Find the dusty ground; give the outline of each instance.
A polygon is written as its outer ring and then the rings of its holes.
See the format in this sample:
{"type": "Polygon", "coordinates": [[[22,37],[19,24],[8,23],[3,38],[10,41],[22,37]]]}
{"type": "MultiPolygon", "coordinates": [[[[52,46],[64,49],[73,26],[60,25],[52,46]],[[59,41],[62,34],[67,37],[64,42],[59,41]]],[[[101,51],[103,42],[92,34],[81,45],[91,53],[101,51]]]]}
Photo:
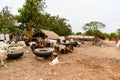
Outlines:
{"type": "Polygon", "coordinates": [[[6,67],[0,66],[0,80],[120,80],[120,49],[115,47],[115,42],[107,42],[108,45],[104,47],[94,46],[93,47],[90,43],[80,46],[82,47],[75,47],[73,53],[68,53],[70,54],[64,55],[62,54],[58,56],[60,63],[57,65],[51,66],[53,65],[49,65],[50,59],[44,60],[40,60],[36,59],[34,54],[31,51],[29,47],[28,47],[24,49],[25,53],[24,54],[20,59],[14,60],[9,60],[5,61],[6,67]]]}

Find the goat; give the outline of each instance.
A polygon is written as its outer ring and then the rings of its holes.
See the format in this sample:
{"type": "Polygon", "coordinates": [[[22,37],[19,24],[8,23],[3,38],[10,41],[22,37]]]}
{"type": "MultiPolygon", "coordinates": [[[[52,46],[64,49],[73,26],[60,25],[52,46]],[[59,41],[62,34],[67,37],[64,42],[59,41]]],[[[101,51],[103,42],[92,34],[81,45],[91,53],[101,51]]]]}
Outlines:
{"type": "Polygon", "coordinates": [[[55,51],[63,54],[67,54],[68,52],[72,52],[74,48],[73,47],[73,46],[69,44],[70,45],[61,44],[59,45],[55,45],[54,48],[55,51]]]}
{"type": "Polygon", "coordinates": [[[50,43],[50,47],[54,47],[57,43],[57,40],[48,39],[44,40],[48,43],[50,43]]]}
{"type": "Polygon", "coordinates": [[[67,48],[67,52],[71,52],[72,54],[73,50],[73,46],[68,46],[67,48]]]}
{"type": "Polygon", "coordinates": [[[58,46],[54,48],[56,48],[55,51],[57,48],[57,51],[63,54],[66,54],[67,47],[64,45],[58,45],[58,46]]]}
{"type": "Polygon", "coordinates": [[[36,42],[29,42],[29,45],[32,46],[36,44],[36,42]]]}

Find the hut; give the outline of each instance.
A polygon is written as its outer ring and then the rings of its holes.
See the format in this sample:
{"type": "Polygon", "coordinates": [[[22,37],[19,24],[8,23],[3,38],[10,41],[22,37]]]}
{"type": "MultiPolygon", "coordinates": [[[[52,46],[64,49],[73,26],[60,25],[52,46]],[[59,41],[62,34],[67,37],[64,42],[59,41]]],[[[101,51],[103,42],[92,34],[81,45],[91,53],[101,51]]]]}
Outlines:
{"type": "Polygon", "coordinates": [[[39,43],[40,44],[46,45],[46,43],[48,48],[49,46],[50,48],[51,44],[53,44],[53,41],[55,43],[59,42],[60,38],[61,37],[57,34],[55,32],[41,29],[39,30],[33,35],[32,40],[33,41],[35,41],[39,43]],[[52,41],[52,42],[51,43],[51,41],[52,41]]]}
{"type": "Polygon", "coordinates": [[[51,39],[56,40],[60,39],[60,36],[57,34],[55,32],[46,30],[41,29],[37,31],[38,32],[33,35],[33,39],[38,38],[39,38],[39,37],[43,39],[47,38],[51,39]]]}

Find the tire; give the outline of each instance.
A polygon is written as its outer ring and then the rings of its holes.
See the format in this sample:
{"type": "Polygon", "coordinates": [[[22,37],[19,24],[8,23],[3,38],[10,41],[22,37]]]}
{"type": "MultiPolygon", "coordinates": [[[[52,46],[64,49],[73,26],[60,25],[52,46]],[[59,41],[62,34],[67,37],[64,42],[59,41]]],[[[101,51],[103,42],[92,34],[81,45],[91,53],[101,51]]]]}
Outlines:
{"type": "Polygon", "coordinates": [[[64,43],[62,44],[66,46],[67,47],[71,45],[68,43],[64,43]]]}
{"type": "Polygon", "coordinates": [[[39,49],[35,49],[33,52],[36,56],[40,57],[44,57],[47,58],[51,56],[53,52],[54,51],[46,50],[48,49],[43,49],[37,48],[39,49]]]}
{"type": "Polygon", "coordinates": [[[23,54],[23,52],[19,51],[17,52],[16,50],[15,52],[13,51],[15,53],[8,53],[7,58],[8,59],[15,59],[20,58],[23,54]]]}

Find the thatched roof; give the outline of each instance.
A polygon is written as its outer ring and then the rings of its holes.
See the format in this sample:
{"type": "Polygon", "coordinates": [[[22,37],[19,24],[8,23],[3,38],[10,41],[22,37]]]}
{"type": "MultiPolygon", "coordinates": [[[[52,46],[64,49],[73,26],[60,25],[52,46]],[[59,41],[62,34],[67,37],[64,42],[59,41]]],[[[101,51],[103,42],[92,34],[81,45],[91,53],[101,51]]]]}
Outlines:
{"type": "MultiPolygon", "coordinates": [[[[53,39],[59,39],[61,37],[59,35],[52,31],[50,31],[41,29],[37,32],[39,33],[35,33],[38,34],[36,35],[43,34],[47,37],[53,39]]],[[[39,37],[40,37],[40,36],[39,35],[39,37]]]]}

